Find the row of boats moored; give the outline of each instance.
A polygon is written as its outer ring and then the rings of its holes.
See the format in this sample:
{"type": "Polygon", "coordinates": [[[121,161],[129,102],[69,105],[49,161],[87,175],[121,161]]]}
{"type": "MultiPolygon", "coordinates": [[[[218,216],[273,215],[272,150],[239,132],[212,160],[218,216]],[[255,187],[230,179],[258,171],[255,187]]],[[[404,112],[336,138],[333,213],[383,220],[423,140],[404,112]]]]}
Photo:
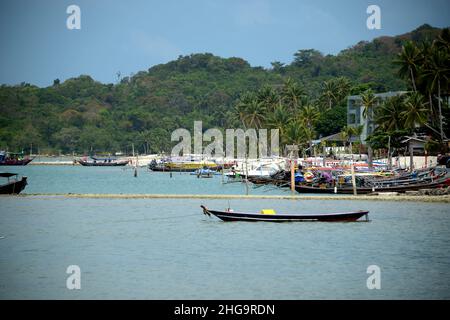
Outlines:
{"type": "MultiPolygon", "coordinates": [[[[225,177],[227,182],[244,182],[257,188],[265,185],[294,190],[299,193],[322,194],[365,194],[385,192],[397,192],[401,193],[423,189],[445,188],[450,186],[450,176],[446,165],[435,165],[431,167],[412,170],[400,167],[389,169],[385,162],[376,162],[370,169],[366,161],[340,161],[312,158],[303,159],[275,158],[245,159],[205,158],[201,156],[189,155],[182,157],[172,157],[156,156],[146,160],[146,165],[149,170],[157,172],[187,172],[198,178],[211,178],[218,175],[222,175],[222,183],[225,177]]],[[[136,157],[124,158],[91,156],[74,159],[74,164],[78,163],[84,166],[120,166],[139,166],[139,161],[136,157]]],[[[0,152],[0,165],[26,165],[34,159],[19,154],[0,152]]],[[[28,180],[13,179],[14,174],[8,173],[3,173],[2,178],[8,178],[8,183],[3,186],[2,194],[11,191],[18,194],[25,186],[28,180]],[[11,189],[11,180],[15,184],[11,189]]]]}
{"type": "MultiPolygon", "coordinates": [[[[250,160],[246,159],[227,161],[214,159],[199,161],[191,157],[183,160],[168,158],[154,159],[149,163],[148,168],[153,171],[170,172],[190,172],[198,177],[212,177],[220,173],[227,178],[229,183],[239,181],[253,184],[256,188],[263,185],[270,185],[281,188],[291,188],[293,180],[297,193],[334,194],[367,194],[377,192],[397,192],[401,193],[423,189],[443,188],[450,185],[450,176],[446,167],[437,165],[427,168],[412,170],[405,168],[388,169],[387,164],[377,163],[370,169],[366,162],[334,162],[325,166],[316,165],[311,159],[295,159],[294,170],[290,169],[292,160],[284,158],[250,160]],[[291,172],[294,172],[294,179],[291,178],[291,172]]],[[[325,163],[321,160],[315,163],[325,163]]]]}

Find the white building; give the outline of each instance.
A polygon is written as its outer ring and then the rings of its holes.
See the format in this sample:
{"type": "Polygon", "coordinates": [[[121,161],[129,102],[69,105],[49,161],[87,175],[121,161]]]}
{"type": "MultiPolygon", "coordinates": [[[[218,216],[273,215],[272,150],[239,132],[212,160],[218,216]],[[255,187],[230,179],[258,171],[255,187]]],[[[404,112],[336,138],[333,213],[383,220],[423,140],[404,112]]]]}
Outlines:
{"type": "MultiPolygon", "coordinates": [[[[360,95],[355,95],[347,97],[347,125],[355,127],[362,125],[364,126],[360,139],[364,143],[367,137],[374,131],[376,126],[372,117],[371,121],[363,116],[364,108],[362,104],[362,100],[360,95]]],[[[374,94],[378,98],[376,105],[373,107],[375,108],[388,98],[400,95],[407,93],[406,91],[397,91],[395,92],[389,92],[374,94]]]]}

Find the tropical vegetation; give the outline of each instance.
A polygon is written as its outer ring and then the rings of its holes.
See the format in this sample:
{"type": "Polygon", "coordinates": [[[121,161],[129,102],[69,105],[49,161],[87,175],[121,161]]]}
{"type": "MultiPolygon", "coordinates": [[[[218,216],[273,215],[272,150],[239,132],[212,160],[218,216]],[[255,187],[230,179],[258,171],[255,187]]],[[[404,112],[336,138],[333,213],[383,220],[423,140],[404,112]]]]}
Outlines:
{"type": "Polygon", "coordinates": [[[409,33],[394,37],[379,37],[370,42],[363,41],[335,55],[324,55],[313,48],[295,52],[292,63],[273,62],[271,68],[253,67],[246,61],[238,57],[220,58],[209,53],[181,56],[175,60],[123,78],[118,72],[116,83],[103,84],[85,75],[63,81],[55,79],[52,85],[43,88],[27,83],[0,86],[0,149],[17,151],[33,149],[33,153],[92,153],[121,151],[130,154],[132,144],[139,153],[169,152],[173,144],[170,140],[171,132],[179,127],[192,130],[194,120],[202,120],[204,130],[214,127],[223,128],[279,128],[282,145],[297,144],[303,146],[303,152],[311,153],[313,141],[318,138],[341,132],[347,123],[346,108],[346,96],[358,94],[370,96],[380,92],[402,90],[412,92],[403,96],[386,100],[381,106],[373,108],[368,99],[365,113],[378,127],[369,140],[372,148],[385,147],[380,136],[405,130],[409,133],[423,131],[440,144],[449,134],[449,106],[449,40],[448,29],[440,29],[425,25],[409,33]]]}

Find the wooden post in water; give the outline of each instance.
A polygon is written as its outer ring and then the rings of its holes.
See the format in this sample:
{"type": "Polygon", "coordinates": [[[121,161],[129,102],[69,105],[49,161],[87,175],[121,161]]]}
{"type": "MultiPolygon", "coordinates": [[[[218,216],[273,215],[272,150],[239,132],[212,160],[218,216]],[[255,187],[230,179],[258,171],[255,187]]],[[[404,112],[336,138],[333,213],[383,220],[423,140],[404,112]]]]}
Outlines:
{"type": "Polygon", "coordinates": [[[322,166],[325,167],[326,165],[326,143],[327,142],[323,141],[323,159],[322,166]]]}
{"type": "Polygon", "coordinates": [[[224,154],[222,154],[222,173],[221,177],[222,179],[221,183],[224,184],[224,164],[225,166],[224,158],[224,154]]]}
{"type": "Polygon", "coordinates": [[[248,180],[248,169],[247,152],[245,155],[245,167],[246,167],[245,171],[246,173],[245,172],[246,179],[245,177],[246,191],[246,195],[250,194],[249,193],[248,180]]]}
{"type": "Polygon", "coordinates": [[[391,137],[389,134],[388,139],[388,170],[391,170],[392,169],[392,165],[391,148],[391,137]]]}
{"type": "Polygon", "coordinates": [[[298,145],[287,145],[286,147],[289,152],[290,164],[291,179],[290,183],[291,187],[291,192],[294,194],[296,190],[295,189],[295,162],[294,160],[298,158],[298,152],[299,148],[298,145]]]}
{"type": "Polygon", "coordinates": [[[409,140],[409,148],[410,164],[410,172],[413,172],[414,170],[414,160],[413,145],[412,140],[409,140]]]}
{"type": "MultiPolygon", "coordinates": [[[[134,170],[134,177],[137,177],[137,156],[136,158],[134,170]]],[[[135,157],[134,144],[133,142],[132,144],[132,154],[133,158],[135,157]]]]}
{"type": "Polygon", "coordinates": [[[351,175],[353,191],[353,195],[357,196],[356,181],[354,167],[353,160],[351,163],[351,175]]]}
{"type": "Polygon", "coordinates": [[[137,173],[138,161],[138,154],[136,154],[136,160],[134,173],[134,177],[137,177],[137,173]]]}
{"type": "Polygon", "coordinates": [[[291,162],[290,166],[291,172],[291,191],[294,195],[295,191],[295,163],[293,158],[289,161],[291,162]]]}

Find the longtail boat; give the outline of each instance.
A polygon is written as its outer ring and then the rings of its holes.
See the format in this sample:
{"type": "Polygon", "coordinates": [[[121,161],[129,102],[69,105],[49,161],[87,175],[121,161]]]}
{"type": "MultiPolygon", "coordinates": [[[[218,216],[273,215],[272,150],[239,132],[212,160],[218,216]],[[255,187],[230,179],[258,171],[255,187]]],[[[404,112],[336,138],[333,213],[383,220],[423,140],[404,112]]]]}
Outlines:
{"type": "Polygon", "coordinates": [[[121,160],[110,158],[103,158],[105,159],[96,158],[92,157],[93,160],[82,159],[78,159],[77,162],[83,166],[124,166],[128,164],[130,160],[121,160]]]}
{"type": "Polygon", "coordinates": [[[0,166],[22,166],[26,165],[31,162],[34,158],[30,158],[26,156],[23,155],[23,153],[12,153],[8,152],[0,151],[0,166]]]}
{"type": "Polygon", "coordinates": [[[362,221],[368,221],[368,215],[369,211],[356,211],[336,213],[297,215],[299,214],[277,214],[272,210],[263,210],[259,213],[250,213],[236,212],[230,209],[225,211],[211,210],[201,204],[204,214],[208,216],[213,215],[224,221],[242,221],[255,222],[259,221],[270,222],[293,222],[308,221],[331,222],[354,222],[364,216],[367,218],[362,221]]]}
{"type": "Polygon", "coordinates": [[[0,185],[0,194],[18,194],[24,189],[27,184],[27,177],[22,177],[19,181],[17,173],[0,173],[0,177],[4,178],[8,178],[7,183],[3,184],[0,185]]]}
{"type": "Polygon", "coordinates": [[[221,170],[222,167],[212,162],[191,162],[187,163],[181,162],[180,163],[174,162],[169,162],[157,164],[155,163],[149,163],[149,169],[153,171],[172,172],[195,172],[202,169],[207,169],[215,171],[221,170]]]}
{"type": "MultiPolygon", "coordinates": [[[[450,185],[450,178],[446,178],[444,177],[432,182],[425,183],[405,184],[396,185],[388,186],[377,186],[375,185],[371,187],[356,187],[357,194],[367,194],[375,192],[396,192],[403,193],[407,191],[416,191],[422,189],[429,189],[445,187],[450,185]]],[[[332,194],[334,193],[341,194],[353,194],[353,189],[351,186],[339,187],[336,188],[327,186],[322,187],[320,186],[296,185],[295,190],[300,193],[332,194]]]]}

